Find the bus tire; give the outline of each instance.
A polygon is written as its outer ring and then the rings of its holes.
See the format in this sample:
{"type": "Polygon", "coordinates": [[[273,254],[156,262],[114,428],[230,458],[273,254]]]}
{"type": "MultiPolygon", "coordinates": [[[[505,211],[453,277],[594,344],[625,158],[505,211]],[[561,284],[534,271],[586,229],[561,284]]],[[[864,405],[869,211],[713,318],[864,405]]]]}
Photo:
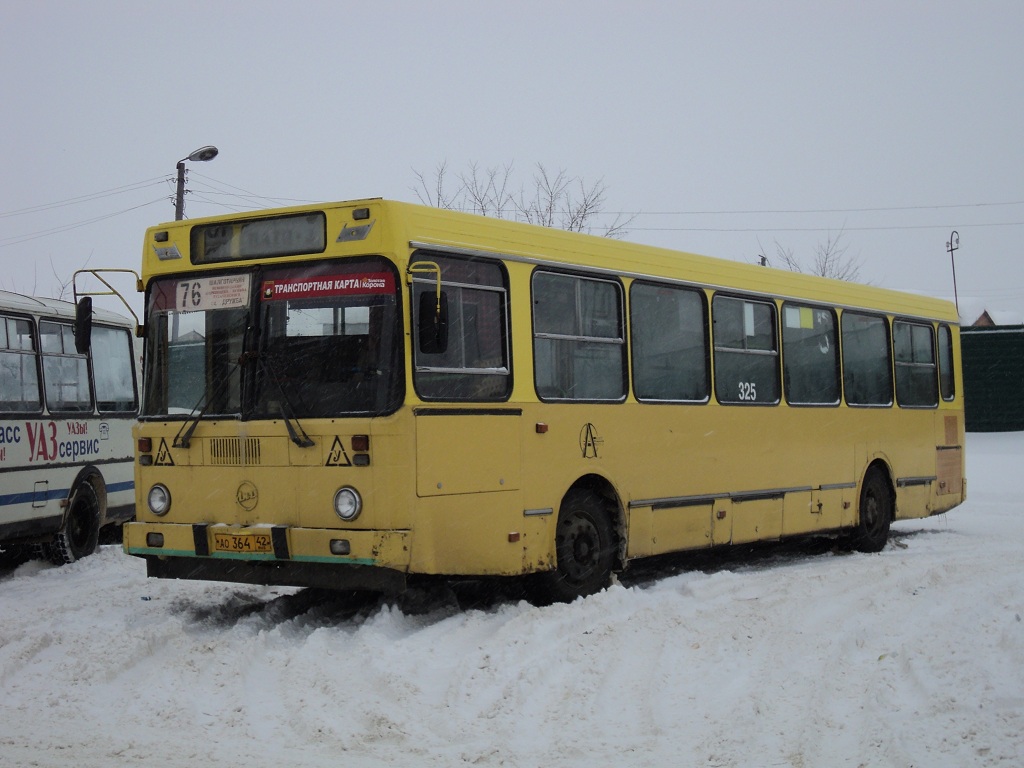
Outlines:
{"type": "Polygon", "coordinates": [[[93,485],[87,481],[79,484],[70,499],[68,512],[63,526],[49,545],[49,559],[54,563],[60,565],[72,563],[95,552],[98,545],[100,514],[99,502],[93,485]]]}
{"type": "Polygon", "coordinates": [[[556,568],[538,575],[538,597],[544,602],[570,602],[578,597],[593,594],[609,586],[615,560],[616,546],[611,522],[603,499],[595,492],[585,489],[574,489],[567,494],[560,508],[555,536],[556,568]]]}
{"type": "Polygon", "coordinates": [[[877,468],[870,468],[865,476],[860,495],[858,524],[851,541],[853,548],[861,552],[873,553],[881,551],[887,543],[893,514],[893,499],[890,487],[884,473],[877,468]]]}

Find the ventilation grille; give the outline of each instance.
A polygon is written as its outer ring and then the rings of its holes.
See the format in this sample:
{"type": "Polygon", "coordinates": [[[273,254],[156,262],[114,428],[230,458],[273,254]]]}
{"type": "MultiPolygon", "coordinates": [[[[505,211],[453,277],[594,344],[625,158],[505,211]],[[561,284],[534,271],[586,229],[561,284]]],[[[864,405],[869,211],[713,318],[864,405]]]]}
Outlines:
{"type": "Polygon", "coordinates": [[[209,464],[226,466],[255,465],[260,464],[260,442],[258,438],[210,438],[209,443],[209,464]]]}

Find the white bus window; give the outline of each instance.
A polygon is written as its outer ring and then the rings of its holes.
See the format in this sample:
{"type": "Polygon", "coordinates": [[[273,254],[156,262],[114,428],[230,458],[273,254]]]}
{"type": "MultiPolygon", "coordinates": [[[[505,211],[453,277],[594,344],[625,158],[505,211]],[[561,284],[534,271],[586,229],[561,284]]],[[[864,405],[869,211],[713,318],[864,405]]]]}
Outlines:
{"type": "Polygon", "coordinates": [[[86,412],[92,409],[87,360],[85,356],[77,354],[74,344],[73,327],[69,324],[40,321],[39,327],[42,356],[44,385],[47,408],[52,412],[86,412]]]}
{"type": "Polygon", "coordinates": [[[0,412],[9,413],[35,412],[41,410],[41,403],[38,373],[32,340],[30,320],[0,316],[0,412]]]}
{"type": "Polygon", "coordinates": [[[136,407],[131,340],[126,330],[98,326],[94,326],[92,332],[92,355],[97,405],[101,412],[133,411],[136,407]]]}

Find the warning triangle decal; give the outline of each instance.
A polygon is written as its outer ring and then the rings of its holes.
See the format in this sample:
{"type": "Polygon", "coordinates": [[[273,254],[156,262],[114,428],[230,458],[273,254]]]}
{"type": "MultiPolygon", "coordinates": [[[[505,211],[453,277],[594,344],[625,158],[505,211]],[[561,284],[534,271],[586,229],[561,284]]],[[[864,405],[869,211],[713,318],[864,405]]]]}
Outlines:
{"type": "Polygon", "coordinates": [[[160,444],[155,459],[154,464],[157,466],[175,466],[165,439],[161,438],[160,444]]]}
{"type": "Polygon", "coordinates": [[[335,435],[325,466],[351,466],[351,462],[339,437],[335,435]]]}

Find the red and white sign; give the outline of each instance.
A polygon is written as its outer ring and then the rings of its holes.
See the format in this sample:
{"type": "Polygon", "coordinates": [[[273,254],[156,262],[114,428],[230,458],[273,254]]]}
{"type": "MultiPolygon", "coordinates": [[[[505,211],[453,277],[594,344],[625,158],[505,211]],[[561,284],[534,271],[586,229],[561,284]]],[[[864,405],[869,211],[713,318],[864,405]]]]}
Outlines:
{"type": "Polygon", "coordinates": [[[263,300],[284,300],[356,295],[389,294],[394,291],[393,277],[389,272],[376,273],[335,275],[268,280],[262,284],[261,296],[263,300]]]}

